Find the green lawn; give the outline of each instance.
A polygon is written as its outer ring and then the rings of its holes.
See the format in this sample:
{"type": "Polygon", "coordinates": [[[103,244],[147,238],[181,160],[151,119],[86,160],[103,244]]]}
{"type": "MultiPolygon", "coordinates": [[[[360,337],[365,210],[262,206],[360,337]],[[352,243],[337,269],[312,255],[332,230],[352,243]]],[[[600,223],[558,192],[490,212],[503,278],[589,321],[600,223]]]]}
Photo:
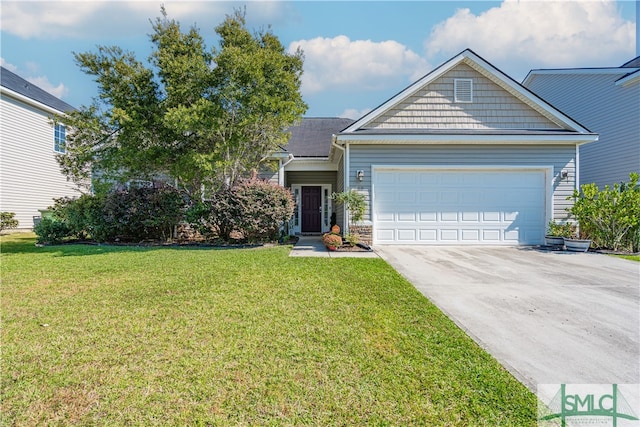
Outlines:
{"type": "Polygon", "coordinates": [[[615,255],[621,258],[630,260],[640,262],[640,255],[615,255]]]}
{"type": "Polygon", "coordinates": [[[33,235],[14,235],[2,237],[2,378],[1,425],[324,425],[488,425],[536,425],[536,398],[381,259],[289,258],[289,247],[228,250],[91,246],[35,247],[33,235]]]}

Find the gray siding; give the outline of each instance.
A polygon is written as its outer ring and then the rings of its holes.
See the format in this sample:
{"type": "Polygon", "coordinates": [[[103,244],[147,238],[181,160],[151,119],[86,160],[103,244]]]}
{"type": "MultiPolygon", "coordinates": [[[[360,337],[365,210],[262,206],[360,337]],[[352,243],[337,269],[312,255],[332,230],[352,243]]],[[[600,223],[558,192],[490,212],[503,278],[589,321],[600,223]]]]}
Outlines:
{"type": "Polygon", "coordinates": [[[285,183],[286,187],[290,187],[294,184],[331,184],[333,192],[337,185],[336,171],[287,171],[285,178],[285,183]]]}
{"type": "Polygon", "coordinates": [[[449,72],[423,87],[411,96],[391,108],[383,115],[363,126],[370,128],[418,128],[441,129],[560,129],[559,125],[553,122],[489,79],[466,64],[459,64],[449,72]],[[473,82],[473,103],[454,103],[454,82],[455,78],[471,78],[473,82]]]}
{"type": "Polygon", "coordinates": [[[51,114],[3,94],[0,98],[0,115],[2,122],[0,133],[0,207],[2,211],[14,212],[19,222],[19,229],[27,230],[33,227],[33,216],[40,215],[39,209],[45,209],[53,204],[53,199],[66,196],[75,197],[81,195],[61,172],[54,153],[54,131],[50,118],[51,114]]]}
{"type": "Polygon", "coordinates": [[[258,173],[258,178],[269,182],[273,184],[278,184],[278,170],[274,171],[268,168],[262,167],[258,173]]]}
{"type": "Polygon", "coordinates": [[[591,72],[584,74],[536,74],[527,85],[529,89],[592,131],[599,134],[599,141],[581,146],[579,162],[580,172],[579,176],[580,184],[595,182],[600,187],[622,181],[627,181],[631,172],[640,172],[640,83],[623,86],[614,83],[630,70],[621,69],[619,74],[595,74],[591,72]]]}
{"type": "MultiPolygon", "coordinates": [[[[363,182],[351,182],[351,187],[364,194],[369,204],[371,192],[371,165],[444,166],[450,165],[461,166],[480,166],[484,165],[513,166],[553,166],[554,186],[553,201],[553,219],[565,219],[567,215],[566,208],[572,204],[566,198],[572,194],[575,183],[575,145],[534,146],[481,146],[459,145],[452,146],[440,145],[421,146],[411,145],[351,145],[350,150],[350,176],[355,176],[356,171],[360,169],[366,171],[363,182]],[[566,170],[569,175],[567,180],[560,180],[559,176],[562,170],[566,170]]],[[[365,220],[371,220],[371,212],[368,208],[365,220]]]]}

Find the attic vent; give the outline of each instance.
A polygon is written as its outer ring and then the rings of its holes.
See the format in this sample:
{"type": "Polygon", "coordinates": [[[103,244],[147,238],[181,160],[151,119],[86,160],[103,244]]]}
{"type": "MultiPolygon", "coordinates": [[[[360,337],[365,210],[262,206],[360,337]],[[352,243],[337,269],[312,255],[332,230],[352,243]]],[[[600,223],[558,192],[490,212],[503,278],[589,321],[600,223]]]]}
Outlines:
{"type": "Polygon", "coordinates": [[[455,102],[465,103],[469,103],[473,102],[473,83],[472,79],[454,79],[454,96],[455,102]]]}

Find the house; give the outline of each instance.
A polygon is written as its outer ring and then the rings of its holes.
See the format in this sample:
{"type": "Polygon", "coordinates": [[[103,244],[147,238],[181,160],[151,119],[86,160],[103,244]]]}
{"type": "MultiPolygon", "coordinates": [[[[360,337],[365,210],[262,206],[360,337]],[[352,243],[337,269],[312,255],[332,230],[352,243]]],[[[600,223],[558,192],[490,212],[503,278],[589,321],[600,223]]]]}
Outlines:
{"type": "Polygon", "coordinates": [[[45,209],[53,204],[53,199],[65,196],[77,196],[78,193],[62,173],[55,158],[56,154],[65,152],[66,127],[62,124],[54,124],[51,119],[54,115],[73,110],[73,107],[3,67],[0,70],[0,211],[15,212],[15,217],[19,222],[18,229],[28,230],[34,227],[34,218],[40,215],[39,209],[45,209]]]}
{"type": "Polygon", "coordinates": [[[326,231],[330,212],[335,210],[339,226],[348,232],[350,224],[344,206],[333,206],[327,199],[331,193],[353,189],[364,195],[368,204],[365,218],[357,230],[365,240],[375,245],[392,244],[471,244],[514,245],[543,243],[546,225],[551,219],[564,220],[571,202],[566,199],[576,187],[576,169],[581,145],[598,140],[597,135],[537,96],[470,50],[466,49],[367,114],[334,133],[330,140],[318,140],[319,147],[306,146],[306,156],[296,155],[297,141],[287,153],[287,147],[279,154],[278,181],[292,188],[299,208],[291,231],[299,233],[326,231]]]}
{"type": "Polygon", "coordinates": [[[628,182],[630,172],[640,172],[640,56],[619,67],[603,68],[548,69],[532,70],[523,81],[524,86],[572,117],[599,135],[599,143],[586,146],[580,150],[579,184],[596,183],[600,188],[620,182],[628,182]]]}
{"type": "Polygon", "coordinates": [[[329,230],[333,204],[330,195],[338,190],[338,170],[340,166],[336,153],[332,146],[332,136],[352,124],[354,120],[346,118],[326,118],[314,117],[304,118],[297,124],[289,128],[290,136],[288,143],[280,152],[275,153],[273,157],[278,163],[276,170],[271,173],[261,172],[260,177],[291,189],[296,202],[294,216],[289,225],[290,232],[296,234],[318,233],[329,230]]]}

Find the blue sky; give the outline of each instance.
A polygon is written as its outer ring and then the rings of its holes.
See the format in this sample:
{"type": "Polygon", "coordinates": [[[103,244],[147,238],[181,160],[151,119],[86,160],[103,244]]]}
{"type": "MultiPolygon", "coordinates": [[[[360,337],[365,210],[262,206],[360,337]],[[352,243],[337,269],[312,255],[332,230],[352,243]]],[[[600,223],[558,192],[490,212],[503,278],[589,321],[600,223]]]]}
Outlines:
{"type": "MultiPolygon", "coordinates": [[[[184,29],[196,24],[210,47],[218,44],[213,29],[235,8],[246,7],[248,26],[255,29],[270,27],[288,49],[302,48],[305,53],[305,72],[303,78],[303,95],[309,107],[306,116],[339,116],[357,118],[386,100],[432,69],[468,47],[520,82],[531,68],[549,68],[618,66],[636,56],[636,2],[604,0],[406,1],[296,1],[282,2],[260,1],[237,2],[197,1],[163,1],[170,18],[180,21],[184,29]]],[[[152,31],[149,21],[160,15],[160,1],[1,1],[0,6],[1,64],[74,106],[88,105],[97,93],[97,87],[90,77],[83,74],[74,62],[72,52],[95,51],[97,45],[116,45],[136,53],[138,59],[145,61],[151,50],[148,34],[152,31]]]]}

